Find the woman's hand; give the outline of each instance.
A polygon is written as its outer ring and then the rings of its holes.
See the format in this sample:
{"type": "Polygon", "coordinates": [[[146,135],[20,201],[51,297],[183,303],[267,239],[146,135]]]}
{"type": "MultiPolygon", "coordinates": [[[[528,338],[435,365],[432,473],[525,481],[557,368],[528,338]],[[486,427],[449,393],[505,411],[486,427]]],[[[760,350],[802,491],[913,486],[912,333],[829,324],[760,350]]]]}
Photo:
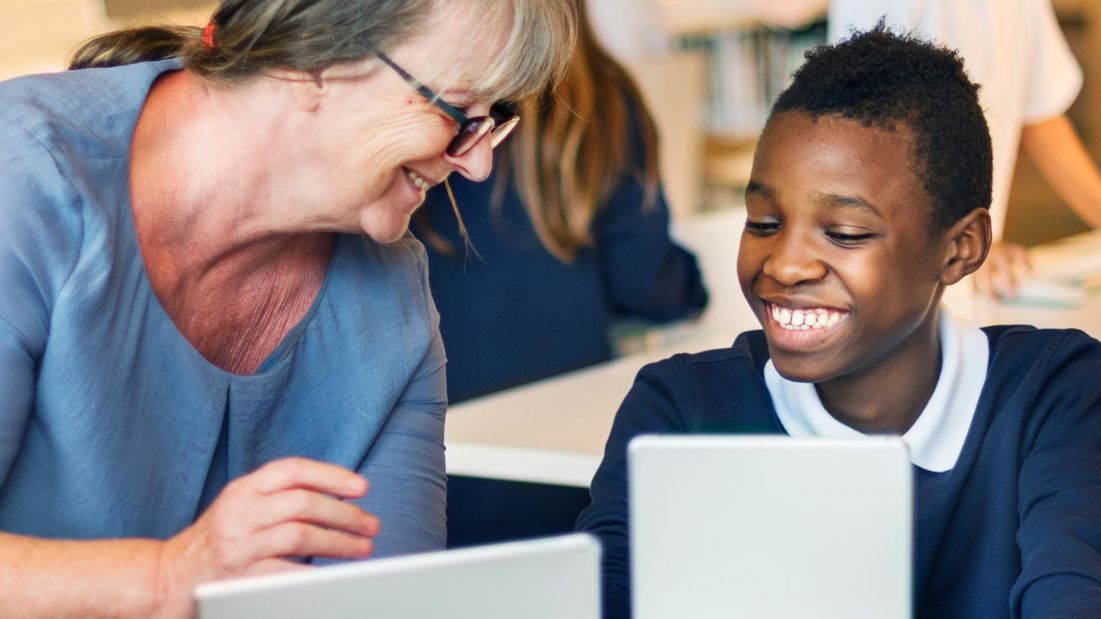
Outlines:
{"type": "Polygon", "coordinates": [[[1033,268],[1028,256],[1027,249],[1018,245],[1001,242],[994,243],[984,264],[974,275],[974,286],[979,293],[999,299],[1012,299],[1016,297],[1020,282],[1033,273],[1033,268]]]}
{"type": "Polygon", "coordinates": [[[338,466],[300,458],[288,458],[269,463],[252,473],[231,482],[195,523],[163,544],[159,570],[159,592],[165,617],[188,616],[192,611],[194,588],[201,583],[225,578],[300,569],[302,565],[285,559],[300,556],[320,556],[352,559],[366,557],[372,551],[372,539],[379,531],[378,518],[343,500],[363,497],[369,488],[364,478],[338,466]]]}

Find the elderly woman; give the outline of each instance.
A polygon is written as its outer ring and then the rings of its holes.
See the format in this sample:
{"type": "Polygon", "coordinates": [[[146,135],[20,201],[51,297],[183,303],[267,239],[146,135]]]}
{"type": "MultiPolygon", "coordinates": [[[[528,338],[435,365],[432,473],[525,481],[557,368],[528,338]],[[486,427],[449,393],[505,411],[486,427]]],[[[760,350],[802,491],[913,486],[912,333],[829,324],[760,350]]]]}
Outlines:
{"type": "Polygon", "coordinates": [[[573,15],[568,0],[225,0],[203,33],[166,29],[114,33],[78,53],[77,65],[125,65],[24,78],[0,84],[0,282],[0,564],[0,616],[188,616],[194,585],[212,579],[299,567],[294,557],[346,559],[444,547],[444,357],[426,277],[424,250],[405,230],[428,189],[454,172],[476,181],[491,172],[491,149],[512,125],[500,102],[539,92],[562,71],[573,36],[573,15]]]}

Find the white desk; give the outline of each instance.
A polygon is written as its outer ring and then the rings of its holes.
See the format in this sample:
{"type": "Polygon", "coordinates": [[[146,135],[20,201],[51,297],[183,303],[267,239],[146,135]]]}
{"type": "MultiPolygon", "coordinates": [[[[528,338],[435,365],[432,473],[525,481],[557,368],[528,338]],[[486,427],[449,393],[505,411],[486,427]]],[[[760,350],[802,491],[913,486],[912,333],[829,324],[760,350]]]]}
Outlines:
{"type": "MultiPolygon", "coordinates": [[[[712,296],[708,310],[696,321],[655,330],[646,336],[645,350],[613,361],[462,403],[450,409],[446,427],[447,465],[448,474],[583,487],[588,486],[599,462],[615,414],[641,366],[679,352],[693,352],[730,345],[739,333],[760,327],[741,295],[735,265],[744,212],[739,209],[697,216],[678,225],[674,235],[697,253],[712,296]]],[[[975,298],[967,281],[951,288],[944,301],[954,313],[981,325],[1019,323],[1050,327],[1079,327],[1095,337],[1101,337],[1101,295],[1093,294],[1082,309],[1051,309],[1002,305],[993,300],[975,298]]],[[[1101,235],[1095,234],[1091,242],[1101,244],[1101,235]]],[[[1070,253],[1080,253],[1079,246],[1071,246],[1070,253]]],[[[1037,267],[1048,264],[1037,256],[1037,267]]]]}

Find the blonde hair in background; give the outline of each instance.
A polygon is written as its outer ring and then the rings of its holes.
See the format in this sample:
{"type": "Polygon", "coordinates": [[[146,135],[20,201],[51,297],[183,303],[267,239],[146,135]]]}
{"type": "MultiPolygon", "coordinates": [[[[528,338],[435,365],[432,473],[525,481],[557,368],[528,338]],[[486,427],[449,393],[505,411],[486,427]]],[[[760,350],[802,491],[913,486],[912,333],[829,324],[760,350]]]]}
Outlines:
{"type": "MultiPolygon", "coordinates": [[[[634,81],[597,41],[586,18],[583,3],[578,0],[578,41],[565,78],[555,90],[548,90],[539,97],[527,100],[520,107],[521,122],[517,128],[518,136],[507,144],[507,173],[515,176],[514,183],[540,241],[549,252],[563,262],[571,262],[579,249],[593,244],[591,228],[595,216],[625,175],[635,175],[644,188],[643,209],[652,208],[659,190],[656,129],[634,81]],[[641,167],[629,167],[630,152],[641,148],[646,155],[641,167]],[[631,118],[632,114],[638,119],[642,144],[638,144],[631,118]]],[[[493,202],[498,208],[504,187],[497,184],[493,202]]]]}
{"type": "MultiPolygon", "coordinates": [[[[578,18],[577,39],[564,79],[538,95],[522,100],[517,108],[521,121],[502,149],[504,156],[497,161],[500,168],[490,201],[490,209],[499,213],[508,184],[512,183],[543,247],[561,262],[571,263],[579,249],[592,245],[592,221],[625,175],[635,175],[644,188],[642,209],[652,209],[659,191],[656,128],[633,79],[596,39],[587,18],[583,0],[572,0],[578,18]],[[646,156],[640,167],[630,167],[628,153],[640,147],[646,156]],[[640,125],[632,126],[632,114],[640,125]]],[[[444,256],[458,257],[454,246],[434,228],[424,211],[417,211],[414,218],[421,239],[444,256]]],[[[459,218],[459,231],[469,250],[473,247],[459,218]]]]}

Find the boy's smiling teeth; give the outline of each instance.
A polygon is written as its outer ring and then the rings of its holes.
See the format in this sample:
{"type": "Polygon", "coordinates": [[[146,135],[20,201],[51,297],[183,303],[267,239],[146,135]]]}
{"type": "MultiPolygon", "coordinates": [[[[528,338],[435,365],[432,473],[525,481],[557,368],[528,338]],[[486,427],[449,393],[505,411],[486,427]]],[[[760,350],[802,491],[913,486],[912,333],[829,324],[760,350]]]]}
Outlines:
{"type": "Polygon", "coordinates": [[[823,329],[833,327],[846,317],[848,313],[822,308],[791,309],[772,304],[765,304],[774,321],[784,329],[795,330],[823,329]]]}
{"type": "Polygon", "coordinates": [[[421,189],[426,191],[431,188],[432,185],[414,171],[408,169],[407,175],[413,182],[417,187],[421,189]]]}

